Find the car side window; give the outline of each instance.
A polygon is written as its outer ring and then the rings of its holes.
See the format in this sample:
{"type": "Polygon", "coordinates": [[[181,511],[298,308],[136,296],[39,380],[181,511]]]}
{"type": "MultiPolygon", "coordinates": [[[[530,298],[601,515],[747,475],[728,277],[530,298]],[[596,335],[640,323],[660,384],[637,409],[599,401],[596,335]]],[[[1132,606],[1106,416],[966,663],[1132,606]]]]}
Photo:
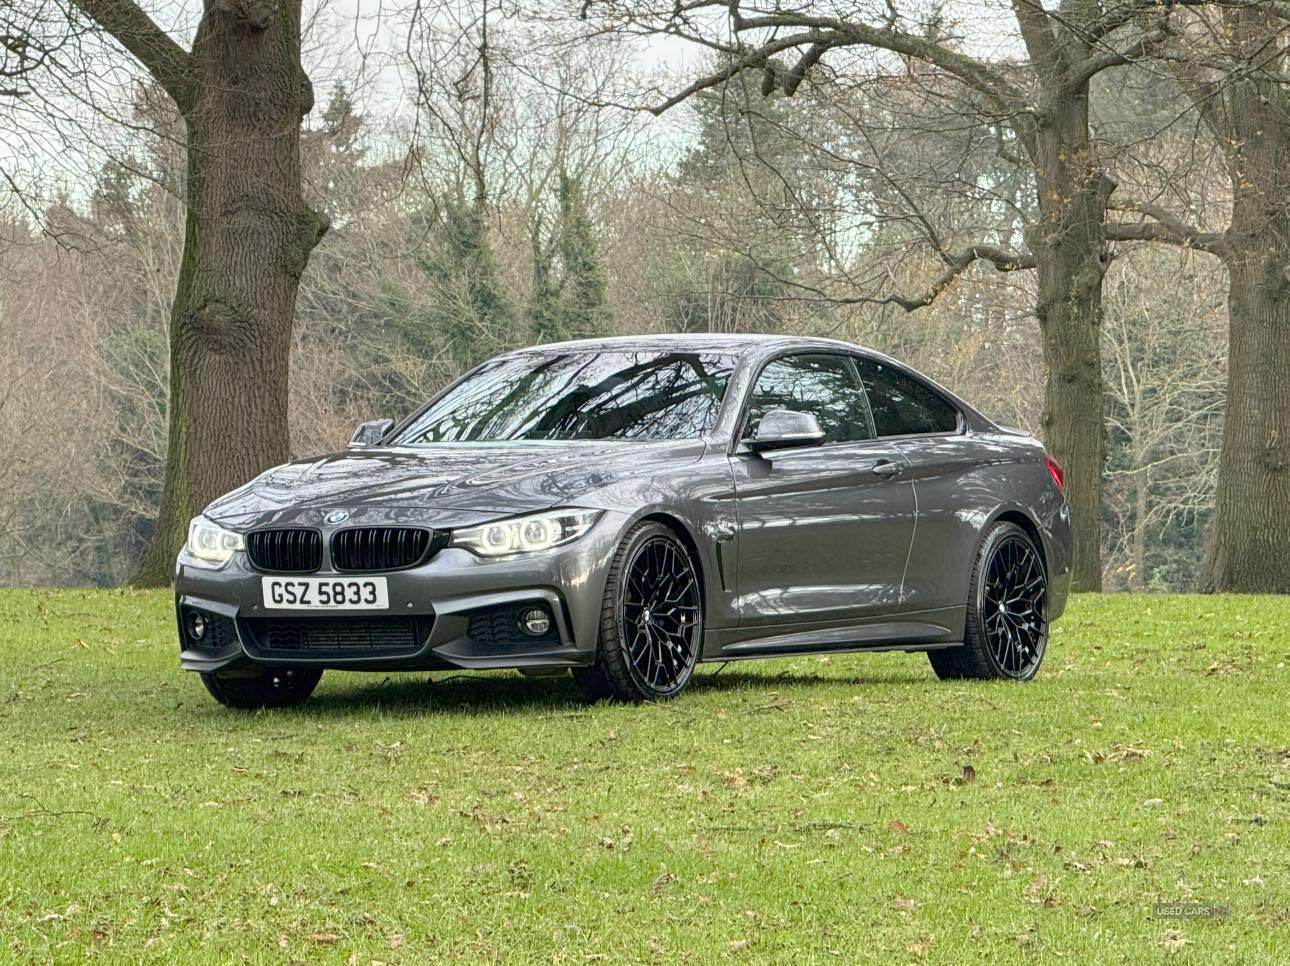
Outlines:
{"type": "Polygon", "coordinates": [[[754,436],[763,416],[773,409],[785,409],[808,413],[816,417],[824,434],[825,444],[873,439],[873,431],[862,388],[849,357],[825,353],[813,353],[787,356],[770,362],[759,375],[751,393],[744,435],[754,436]]]}
{"type": "Polygon", "coordinates": [[[955,432],[958,427],[958,412],[953,406],[930,387],[894,368],[872,359],[858,358],[856,362],[867,396],[876,432],[879,437],[955,432]]]}

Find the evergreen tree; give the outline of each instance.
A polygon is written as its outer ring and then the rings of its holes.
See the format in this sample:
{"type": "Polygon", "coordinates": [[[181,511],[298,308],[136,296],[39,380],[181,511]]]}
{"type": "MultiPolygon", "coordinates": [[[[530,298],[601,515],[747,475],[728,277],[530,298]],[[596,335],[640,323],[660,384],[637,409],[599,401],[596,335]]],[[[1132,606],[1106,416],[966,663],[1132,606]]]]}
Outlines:
{"type": "Polygon", "coordinates": [[[490,243],[484,213],[478,204],[452,200],[444,206],[429,251],[418,262],[430,282],[431,296],[426,304],[410,311],[395,312],[388,325],[413,353],[427,360],[447,353],[457,368],[467,368],[516,345],[520,341],[515,310],[504,284],[501,270],[490,243]]]}
{"type": "Polygon", "coordinates": [[[679,331],[779,331],[800,320],[801,307],[789,298],[802,271],[804,240],[793,214],[805,199],[812,207],[828,207],[819,199],[837,188],[813,174],[798,127],[811,121],[794,116],[792,104],[783,96],[762,97],[751,77],[741,74],[720,87],[697,95],[691,102],[700,124],[697,141],[678,164],[676,180],[682,191],[678,212],[685,221],[673,268],[665,274],[665,324],[679,331]]]}
{"type": "Polygon", "coordinates": [[[566,338],[562,324],[560,297],[559,289],[554,278],[555,268],[554,246],[544,244],[542,219],[540,215],[534,219],[531,231],[532,249],[532,282],[526,314],[533,340],[539,343],[556,342],[566,338]]]}
{"type": "Polygon", "coordinates": [[[581,182],[562,170],[556,192],[557,212],[549,237],[544,239],[541,218],[535,220],[532,232],[533,248],[533,281],[527,312],[530,329],[536,342],[547,342],[604,335],[610,329],[610,314],[606,299],[607,281],[581,182]]]}
{"type": "Polygon", "coordinates": [[[559,248],[563,271],[562,302],[564,329],[576,338],[603,334],[608,330],[609,312],[606,302],[607,282],[604,269],[599,259],[594,229],[587,209],[585,195],[580,181],[561,171],[558,190],[560,217],[559,248]]]}

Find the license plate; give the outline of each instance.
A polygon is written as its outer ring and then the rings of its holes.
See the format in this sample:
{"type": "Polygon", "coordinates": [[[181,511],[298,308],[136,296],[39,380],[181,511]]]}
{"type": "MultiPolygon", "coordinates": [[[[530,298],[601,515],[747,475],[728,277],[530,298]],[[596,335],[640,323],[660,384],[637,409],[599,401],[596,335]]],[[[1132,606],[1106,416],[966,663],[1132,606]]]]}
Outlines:
{"type": "Polygon", "coordinates": [[[267,609],[319,610],[381,610],[389,608],[386,577],[362,578],[313,578],[262,577],[263,606],[267,609]]]}

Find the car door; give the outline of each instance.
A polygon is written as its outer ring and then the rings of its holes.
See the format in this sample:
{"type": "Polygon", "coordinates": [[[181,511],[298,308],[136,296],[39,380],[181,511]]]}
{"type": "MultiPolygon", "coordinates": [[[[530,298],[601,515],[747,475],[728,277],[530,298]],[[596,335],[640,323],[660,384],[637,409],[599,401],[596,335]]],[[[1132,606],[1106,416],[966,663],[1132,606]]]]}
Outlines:
{"type": "Polygon", "coordinates": [[[913,486],[917,505],[917,522],[902,591],[902,610],[925,611],[965,605],[976,531],[982,522],[969,510],[982,504],[979,474],[975,472],[985,460],[980,445],[961,431],[962,418],[956,407],[933,387],[898,368],[876,359],[858,358],[857,363],[879,439],[888,441],[901,452],[909,464],[906,477],[913,486]]]}
{"type": "Polygon", "coordinates": [[[854,363],[849,355],[807,351],[768,361],[751,386],[740,438],[754,434],[760,419],[770,409],[782,408],[811,413],[826,433],[822,445],[754,453],[740,445],[731,457],[736,495],[738,555],[737,607],[741,626],[776,625],[852,620],[891,612],[899,607],[903,573],[913,533],[915,509],[912,487],[905,477],[907,463],[895,444],[873,439],[872,422],[854,363]]]}

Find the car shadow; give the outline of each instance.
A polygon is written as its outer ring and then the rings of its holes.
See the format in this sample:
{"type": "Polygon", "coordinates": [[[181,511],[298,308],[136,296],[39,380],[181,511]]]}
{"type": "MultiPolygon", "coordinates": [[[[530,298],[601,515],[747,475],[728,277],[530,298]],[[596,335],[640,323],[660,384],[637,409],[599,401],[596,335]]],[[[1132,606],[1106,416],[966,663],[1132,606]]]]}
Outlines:
{"type": "MultiPolygon", "coordinates": [[[[568,675],[526,679],[511,675],[462,673],[433,677],[409,674],[351,683],[360,679],[350,676],[343,687],[322,690],[296,713],[303,715],[324,718],[355,714],[369,714],[378,709],[382,714],[487,716],[499,713],[540,713],[578,715],[606,705],[588,703],[568,675]]],[[[782,693],[828,687],[867,688],[904,688],[928,683],[928,676],[915,673],[849,674],[823,674],[798,670],[775,673],[703,669],[694,676],[686,695],[743,691],[782,693]]],[[[684,709],[685,695],[658,707],[684,709]]]]}

